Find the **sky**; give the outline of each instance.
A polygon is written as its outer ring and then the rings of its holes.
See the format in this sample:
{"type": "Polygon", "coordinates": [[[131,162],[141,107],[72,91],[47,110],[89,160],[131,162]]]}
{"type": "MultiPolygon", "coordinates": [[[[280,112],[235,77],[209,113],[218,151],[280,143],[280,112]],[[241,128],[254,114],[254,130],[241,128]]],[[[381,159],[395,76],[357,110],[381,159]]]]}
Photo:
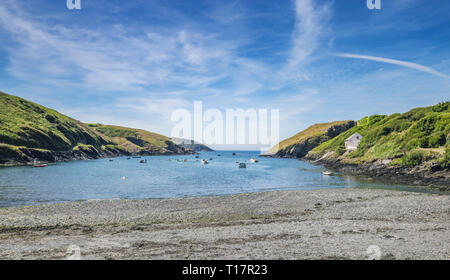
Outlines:
{"type": "Polygon", "coordinates": [[[0,90],[28,99],[82,121],[129,126],[169,135],[175,123],[170,119],[174,110],[184,108],[193,111],[193,101],[202,101],[205,109],[278,109],[280,120],[280,139],[287,138],[315,123],[352,119],[357,120],[372,114],[389,114],[450,100],[450,0],[381,0],[381,10],[368,10],[365,0],[255,0],[239,1],[129,0],[81,0],[81,10],[68,10],[65,0],[0,0],[0,90]]]}

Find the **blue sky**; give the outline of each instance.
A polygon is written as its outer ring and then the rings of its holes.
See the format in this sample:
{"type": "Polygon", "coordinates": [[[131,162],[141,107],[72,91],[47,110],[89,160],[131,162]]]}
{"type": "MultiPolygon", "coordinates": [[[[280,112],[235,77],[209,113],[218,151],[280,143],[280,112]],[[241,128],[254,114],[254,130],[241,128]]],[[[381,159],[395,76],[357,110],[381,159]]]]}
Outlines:
{"type": "Polygon", "coordinates": [[[413,107],[426,106],[450,99],[450,0],[382,0],[382,10],[368,10],[365,0],[295,0],[267,1],[259,0],[237,1],[81,0],[82,10],[67,10],[65,0],[1,0],[0,8],[0,90],[29,99],[85,122],[97,122],[141,128],[169,135],[174,124],[170,119],[172,111],[178,108],[192,109],[194,100],[202,100],[205,108],[227,109],[232,108],[280,109],[280,138],[286,138],[314,123],[348,119],[359,119],[367,115],[403,112],[413,107]]]}

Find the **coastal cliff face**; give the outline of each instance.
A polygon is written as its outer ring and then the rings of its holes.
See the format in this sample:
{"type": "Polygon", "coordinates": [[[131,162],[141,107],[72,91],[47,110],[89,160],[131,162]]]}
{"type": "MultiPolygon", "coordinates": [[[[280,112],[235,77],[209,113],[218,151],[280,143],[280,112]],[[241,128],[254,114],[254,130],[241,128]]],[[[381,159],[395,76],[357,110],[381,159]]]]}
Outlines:
{"type": "Polygon", "coordinates": [[[386,181],[392,181],[416,185],[435,186],[445,190],[450,189],[450,102],[444,102],[434,106],[414,109],[402,114],[394,114],[389,116],[375,115],[361,119],[356,126],[315,148],[306,155],[305,159],[328,167],[337,170],[352,174],[373,177],[386,181]],[[360,133],[363,137],[357,149],[353,151],[346,151],[344,140],[355,133],[360,133]]]}
{"type": "Polygon", "coordinates": [[[302,158],[310,151],[321,144],[333,138],[355,126],[356,122],[349,120],[351,121],[341,121],[329,123],[316,124],[297,134],[279,143],[278,150],[274,149],[271,150],[265,155],[275,157],[302,158]]]}
{"type": "Polygon", "coordinates": [[[102,125],[98,124],[92,125],[87,125],[53,110],[15,96],[0,92],[0,165],[9,165],[26,164],[35,160],[52,162],[82,159],[91,159],[107,157],[138,155],[179,154],[191,153],[193,152],[175,144],[167,137],[153,133],[135,129],[102,125]]]}
{"type": "Polygon", "coordinates": [[[214,151],[214,150],[207,146],[203,144],[198,143],[194,141],[178,138],[172,138],[171,140],[176,144],[187,149],[197,152],[210,152],[214,151]]]}

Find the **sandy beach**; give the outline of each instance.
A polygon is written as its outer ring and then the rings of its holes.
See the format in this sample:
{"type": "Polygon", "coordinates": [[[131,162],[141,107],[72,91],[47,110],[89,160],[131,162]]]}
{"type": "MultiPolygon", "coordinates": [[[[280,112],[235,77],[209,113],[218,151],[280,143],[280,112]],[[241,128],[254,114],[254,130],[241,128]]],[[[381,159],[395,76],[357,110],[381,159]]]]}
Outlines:
{"type": "Polygon", "coordinates": [[[39,206],[4,208],[0,210],[0,259],[63,259],[74,253],[68,251],[68,247],[80,249],[80,259],[368,259],[378,252],[381,259],[450,259],[450,196],[442,195],[370,189],[330,189],[311,191],[282,191],[215,197],[146,200],[117,200],[87,201],[39,206]],[[376,250],[367,252],[369,247],[376,250]]]}

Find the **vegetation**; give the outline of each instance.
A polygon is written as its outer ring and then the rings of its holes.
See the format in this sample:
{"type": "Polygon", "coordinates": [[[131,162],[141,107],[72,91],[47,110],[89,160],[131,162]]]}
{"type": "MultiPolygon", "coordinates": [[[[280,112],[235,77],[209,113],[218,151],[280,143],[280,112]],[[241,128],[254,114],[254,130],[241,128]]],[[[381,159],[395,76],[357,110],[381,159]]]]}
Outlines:
{"type": "Polygon", "coordinates": [[[447,149],[445,153],[443,158],[441,159],[439,163],[441,167],[446,169],[450,169],[450,149],[447,149]]]}
{"type": "Polygon", "coordinates": [[[73,119],[47,108],[21,98],[0,92],[0,143],[31,148],[40,148],[58,151],[63,151],[70,150],[79,143],[96,146],[106,145],[106,141],[83,124],[73,119]]]}
{"type": "Polygon", "coordinates": [[[351,160],[365,162],[382,159],[399,159],[401,165],[410,167],[420,165],[423,161],[432,160],[438,163],[443,167],[448,166],[448,150],[450,143],[450,102],[444,102],[434,106],[422,108],[416,108],[404,114],[394,114],[389,116],[381,115],[375,115],[361,119],[356,126],[343,133],[335,138],[320,145],[310,152],[313,156],[322,155],[330,151],[334,151],[336,156],[351,160]],[[350,153],[345,153],[345,140],[355,133],[360,133],[363,137],[359,145],[357,150],[350,153]]]}
{"type": "Polygon", "coordinates": [[[155,150],[163,148],[169,148],[173,144],[169,138],[165,136],[143,130],[129,128],[117,126],[98,124],[87,124],[89,127],[98,133],[104,138],[117,145],[113,147],[108,145],[108,147],[113,149],[120,148],[133,152],[137,152],[145,150],[155,150]]]}
{"type": "Polygon", "coordinates": [[[77,155],[85,155],[93,157],[99,157],[103,155],[118,155],[138,152],[159,153],[167,153],[184,151],[164,136],[146,131],[122,127],[97,124],[87,125],[55,111],[19,97],[0,92],[0,164],[11,162],[25,162],[35,158],[45,157],[46,161],[52,159],[51,153],[63,153],[70,158],[70,154],[77,155]]]}
{"type": "Polygon", "coordinates": [[[279,154],[284,153],[289,154],[293,147],[301,147],[301,149],[304,150],[301,154],[306,155],[307,152],[320,144],[325,142],[336,136],[340,133],[348,129],[354,125],[354,121],[335,121],[337,122],[315,124],[302,131],[295,135],[289,138],[284,140],[270,150],[267,154],[279,154]]]}

